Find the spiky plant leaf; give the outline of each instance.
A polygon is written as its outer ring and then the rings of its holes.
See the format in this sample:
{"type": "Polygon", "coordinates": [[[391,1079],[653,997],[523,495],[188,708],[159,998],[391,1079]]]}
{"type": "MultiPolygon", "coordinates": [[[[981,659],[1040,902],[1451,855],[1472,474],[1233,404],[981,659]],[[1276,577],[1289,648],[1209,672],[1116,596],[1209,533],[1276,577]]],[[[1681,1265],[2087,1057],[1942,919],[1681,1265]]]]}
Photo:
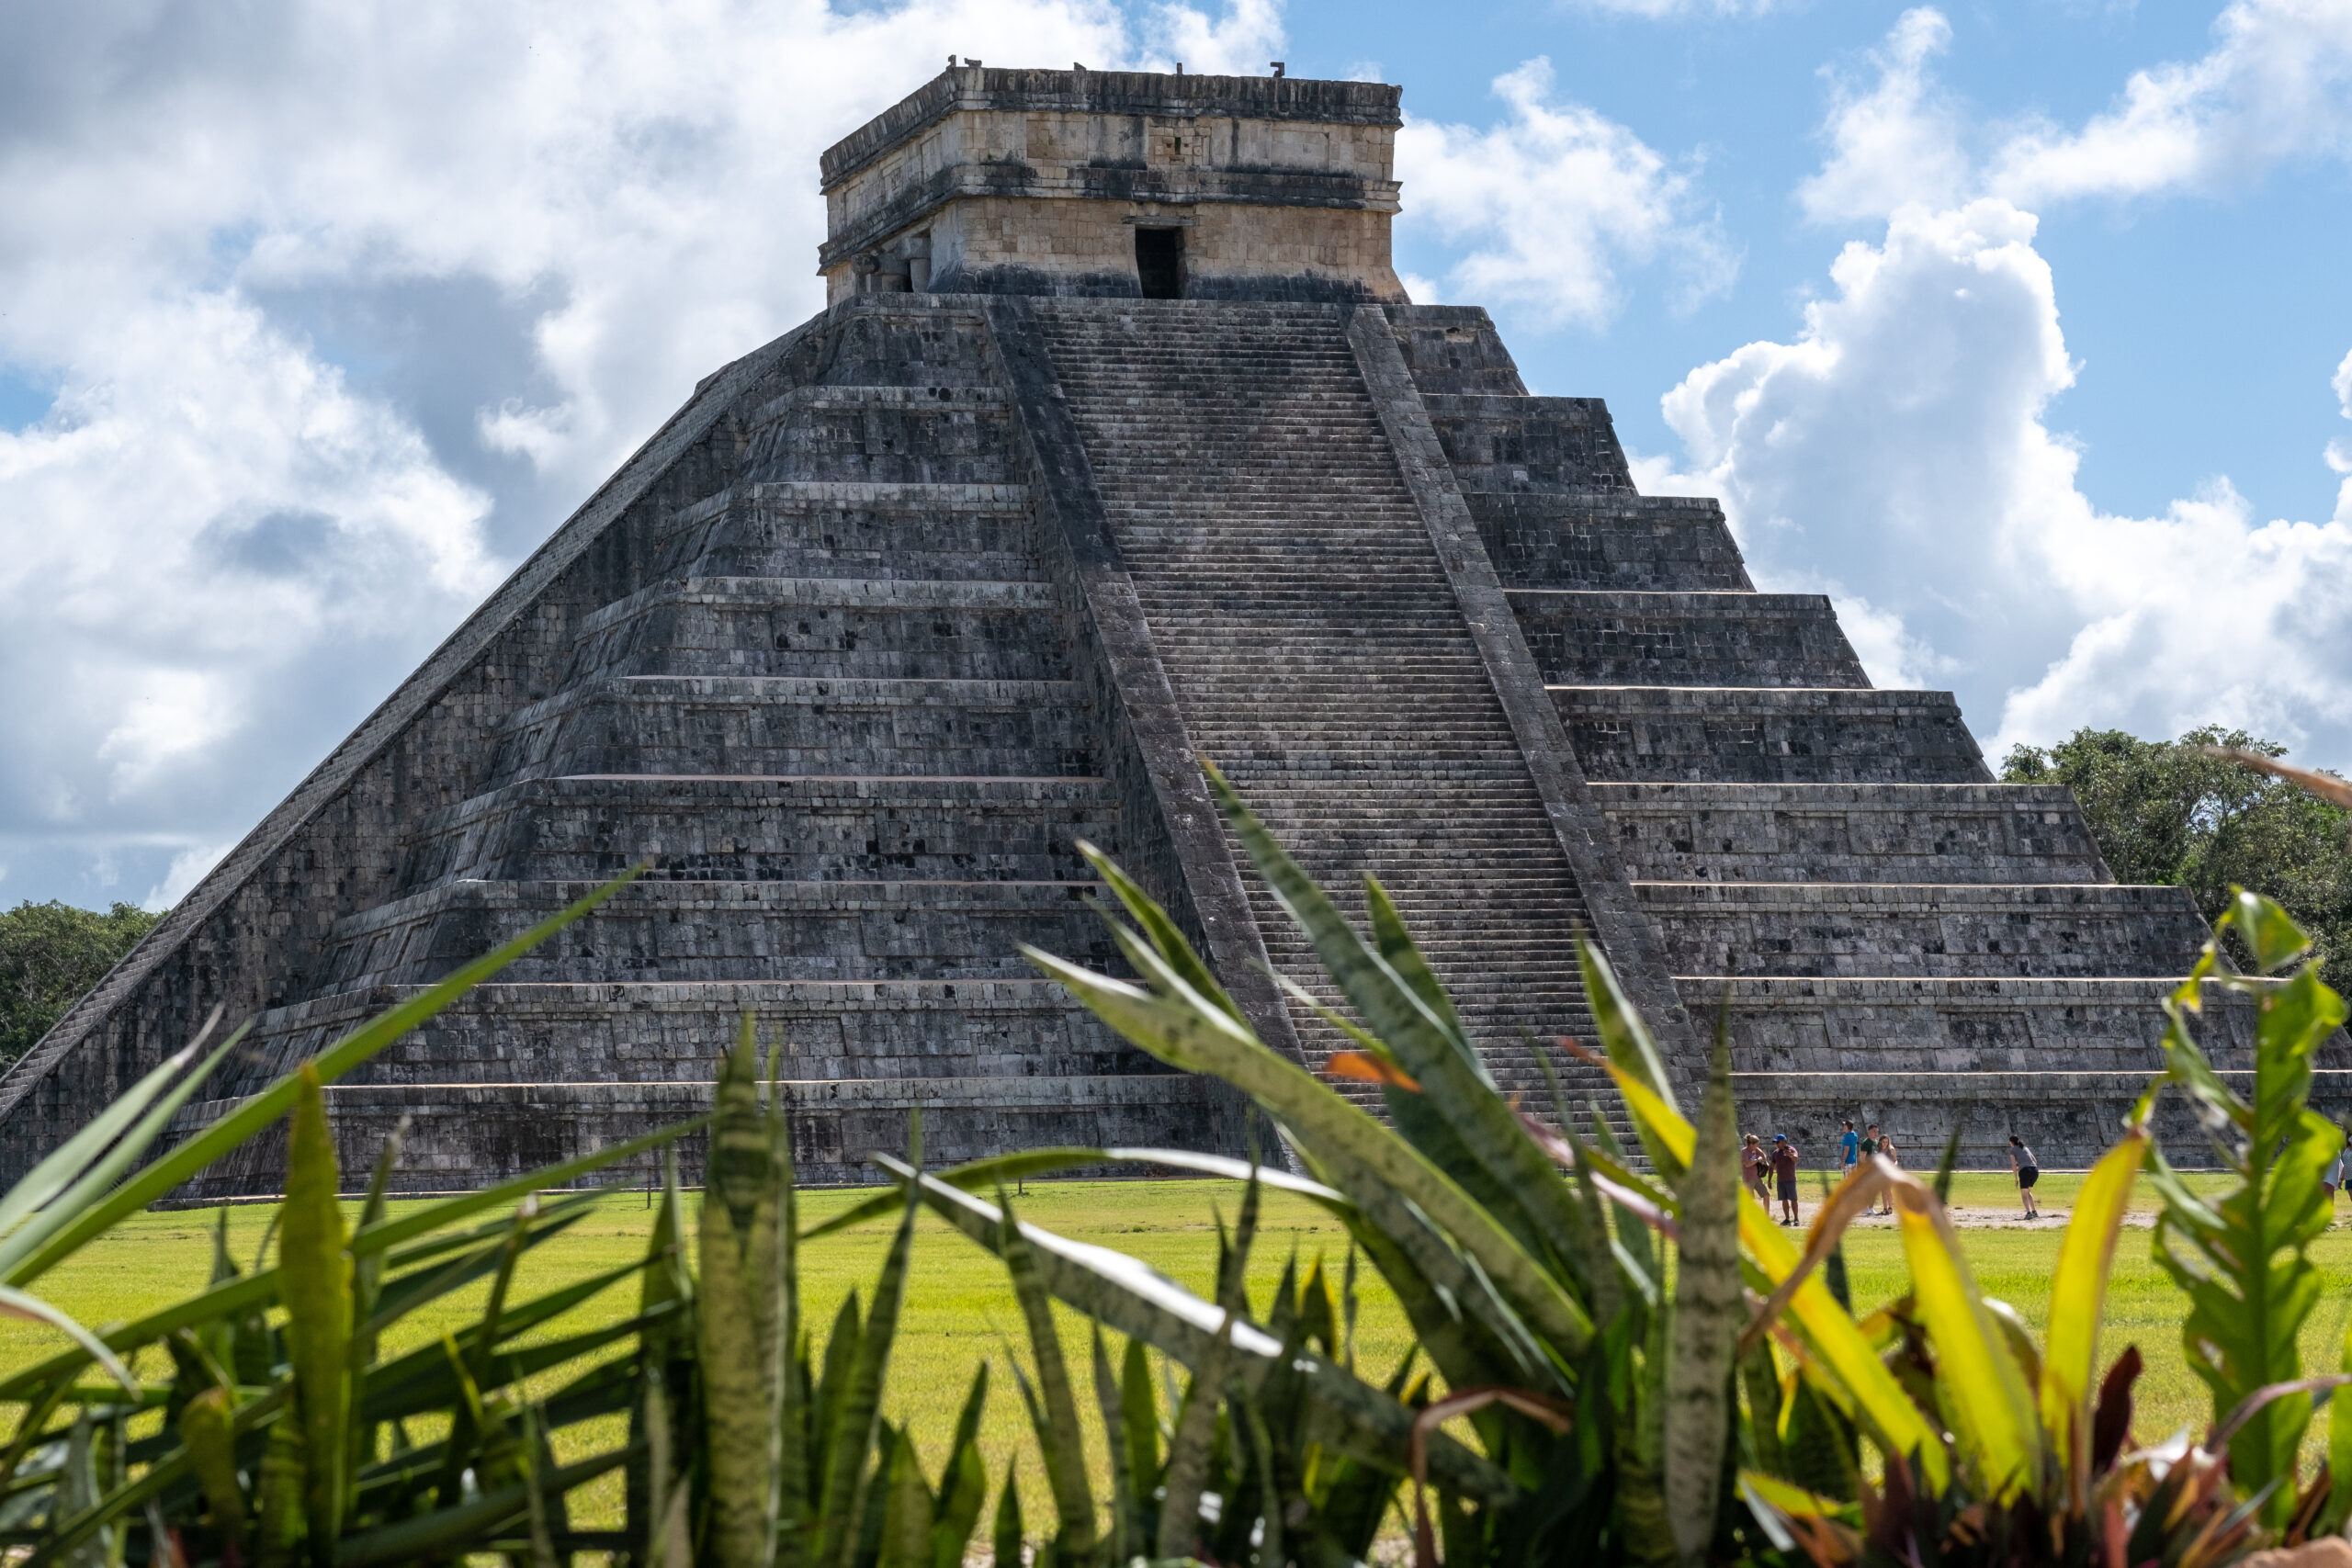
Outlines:
{"type": "Polygon", "coordinates": [[[1677,1557],[1691,1568],[1703,1562],[1715,1531],[1716,1501],[1732,1425],[1730,1401],[1734,1351],[1745,1317],[1737,1235],[1739,1142],[1727,1043],[1719,1031],[1702,1100],[1693,1160],[1677,1187],[1681,1204],[1668,1369],[1664,1393],[1663,1495],[1677,1557]]]}
{"type": "Polygon", "coordinates": [[[279,1263],[306,1469],[304,1505],[310,1534],[321,1540],[333,1540],[341,1534],[350,1393],[351,1269],[338,1195],[339,1168],[319,1077],[307,1063],[299,1069],[288,1156],[287,1196],[283,1207],[279,1263]]]}

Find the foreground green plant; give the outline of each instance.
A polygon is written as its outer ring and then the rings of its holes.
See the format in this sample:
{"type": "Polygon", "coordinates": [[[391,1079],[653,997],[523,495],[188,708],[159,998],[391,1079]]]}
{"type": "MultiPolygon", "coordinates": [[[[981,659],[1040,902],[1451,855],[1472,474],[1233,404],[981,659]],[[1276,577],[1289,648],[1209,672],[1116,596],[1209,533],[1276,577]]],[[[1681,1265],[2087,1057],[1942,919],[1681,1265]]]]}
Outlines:
{"type": "Polygon", "coordinates": [[[481,1191],[390,1214],[386,1202],[401,1149],[396,1134],[378,1159],[355,1225],[346,1226],[322,1087],[602,900],[618,882],[342,1042],[133,1175],[128,1175],[238,1036],[191,1072],[192,1052],[170,1060],[0,1201],[0,1306],[57,1325],[73,1346],[0,1382],[0,1400],[22,1410],[0,1457],[0,1537],[31,1567],[111,1568],[127,1561],[258,1567],[438,1563],[488,1550],[545,1566],[585,1550],[624,1553],[636,1564],[941,1568],[962,1562],[987,1482],[975,1444],[987,1374],[977,1377],[941,1489],[931,1492],[908,1438],[880,1417],[880,1394],[907,1274],[911,1226],[902,1223],[865,1314],[853,1295],[820,1345],[799,1321],[791,1154],[779,1092],[761,1085],[750,1018],[721,1066],[713,1113],[481,1191]],[[23,1289],[110,1225],[288,1118],[287,1194],[275,1224],[276,1264],[245,1271],[228,1255],[224,1210],[209,1290],[134,1323],[92,1334],[23,1289]],[[548,1193],[658,1150],[668,1159],[662,1205],[644,1257],[529,1300],[514,1299],[516,1263],[584,1216],[597,1192],[548,1193]],[[487,1280],[486,1301],[468,1326],[402,1355],[382,1356],[383,1337],[409,1314],[487,1280]],[[616,1469],[628,1472],[623,1529],[580,1529],[568,1516],[565,1494],[616,1469]],[[690,1239],[671,1145],[708,1125],[707,1190],[690,1239]],[[620,1323],[568,1328],[566,1316],[604,1292],[635,1284],[639,1310],[620,1323]],[[168,1353],[171,1375],[142,1386],[127,1363],[149,1348],[168,1353]],[[557,1450],[589,1448],[616,1417],[627,1417],[627,1440],[563,1461],[557,1450]]]}
{"type": "MultiPolygon", "coordinates": [[[[1111,923],[1138,984],[1032,951],[1029,957],[1131,1041],[1171,1065],[1233,1083],[1272,1117],[1322,1201],[1396,1292],[1442,1382],[1392,1383],[1376,1404],[1306,1399],[1306,1424],[1274,1429],[1250,1539],[1261,1568],[1351,1544],[1334,1538],[1264,1551],[1284,1517],[1316,1517],[1318,1502],[1281,1477],[1312,1474],[1333,1443],[1352,1442],[1379,1490],[1408,1504],[1422,1562],[2156,1562],[2199,1568],[2343,1523],[2324,1475],[2299,1491],[2290,1483],[2311,1388],[2294,1385],[2293,1336],[2311,1305],[2300,1248],[2313,1231],[2314,1183],[2336,1143],[2306,1107],[2309,1055],[2343,1010],[2308,969],[2284,974],[2306,946],[2274,904],[2246,897],[2233,919],[2267,974],[2236,975],[2212,945],[2174,1002],[2166,1066],[2086,1184],[2063,1244],[2049,1333],[2039,1347],[2006,1306],[1983,1295],[1939,1193],[1883,1160],[1862,1168],[1825,1206],[1803,1249],[1738,1183],[1727,1055],[1721,1037],[1695,1121],[1683,1111],[1656,1046],[1597,951],[1579,950],[1606,1069],[1637,1134],[1649,1171],[1634,1170],[1595,1107],[1581,1139],[1566,1110],[1548,1126],[1497,1092],[1451,1005],[1377,882],[1366,878],[1367,940],[1211,772],[1227,822],[1356,1016],[1340,1016],[1285,980],[1289,994],[1351,1038],[1344,1070],[1384,1086],[1385,1124],[1263,1044],[1164,911],[1099,852],[1087,852],[1126,916],[1111,923]],[[2188,1333],[2216,1389],[2217,1423],[2203,1443],[2137,1448],[2129,1439],[2135,1348],[2099,1373],[2098,1340],[2109,1270],[2134,1179],[2153,1159],[2168,1207],[2157,1245],[2197,1305],[2188,1333]],[[2238,1192],[2199,1204],[2154,1153],[2148,1117],[2165,1087],[2177,1086],[2233,1129],[2238,1192]],[[1860,1323],[1843,1298],[1839,1233],[1882,1193],[1894,1200],[1914,1288],[1860,1323]],[[2211,983],[2256,999],[2256,1100],[2239,1104],[2196,1048],[2186,1023],[2211,983]],[[1439,1420],[1457,1415],[1509,1488],[1482,1491],[1431,1470],[1422,1442],[1439,1420]],[[1385,1440],[1392,1400],[1415,1412],[1402,1465],[1385,1440]]],[[[1221,1337],[1206,1347],[1156,1326],[1136,1283],[1095,1257],[1051,1285],[1069,1303],[1166,1349],[1193,1371],[1194,1405],[1223,1379],[1229,1430],[1255,1432],[1256,1387],[1210,1353],[1244,1326],[1238,1305],[1216,1315],[1221,1337]]],[[[993,1246],[1004,1219],[967,1191],[1009,1177],[1123,1158],[1174,1163],[1164,1151],[1040,1151],[924,1179],[924,1199],[993,1246]]],[[[1303,1315],[1284,1292],[1272,1313],[1303,1315]]]]}
{"type": "Polygon", "coordinates": [[[2312,943],[2277,904],[2238,889],[2221,926],[2253,957],[2252,973],[2236,970],[2218,936],[2167,1005],[2166,1077],[2198,1107],[2215,1158],[2235,1183],[2216,1199],[2198,1197],[2158,1156],[2154,1175],[2165,1205],[2155,1233],[2155,1255],[2188,1299],[2182,1332],[2189,1366],[2212,1391],[2215,1424],[2236,1427],[2227,1453],[2233,1479],[2247,1493],[2267,1493],[2263,1512],[2275,1526],[2305,1521],[2334,1534],[2352,1513],[2352,1443],[2332,1450],[2332,1468],[2345,1483],[2331,1490],[2324,1473],[2308,1489],[2296,1486],[2295,1460],[2312,1409],[2312,1390],[2292,1386],[2302,1378],[2297,1335],[2319,1300],[2322,1281],[2305,1249],[2329,1225],[2332,1205],[2324,1183],[2344,1144],[2344,1132],[2309,1107],[2312,1055],[2346,1021],[2346,1004],[2306,963],[2312,943]],[[2209,987],[2254,1001],[2253,1098],[2241,1098],[2216,1071],[2190,1029],[2209,987]]]}
{"type": "Polygon", "coordinates": [[[1127,1037],[1174,1066],[1224,1077],[1271,1116],[1295,1170],[1168,1149],[1046,1149],[926,1174],[917,1122],[905,1160],[877,1155],[888,1189],[801,1233],[785,1102],[748,1018],[720,1067],[712,1115],[493,1189],[390,1216],[396,1138],[346,1228],[322,1086],[561,923],[560,919],[367,1028],[134,1174],[199,1077],[175,1058],[0,1201],[0,1305],[57,1324],[72,1346],[0,1384],[24,1413],[0,1458],[0,1540],[42,1565],[446,1562],[487,1551],[541,1567],[591,1550],[660,1568],[956,1568],[987,1524],[997,1568],[1193,1561],[1251,1568],[1363,1562],[1387,1518],[1405,1522],[1419,1562],[2222,1565],[2259,1545],[2341,1529],[2352,1495],[2352,1423],[2331,1398],[2330,1468],[2300,1477],[2293,1460],[2318,1395],[2345,1378],[2302,1378],[2291,1346],[2313,1300],[2314,1184],[2337,1139],[2307,1108],[2312,1052],[2344,1016],[2277,906],[2243,896],[2231,919],[2256,969],[2238,974],[2213,946],[2172,1002],[2165,1069],[2086,1181],[2064,1239],[2042,1343],[1978,1289],[1937,1188],[1873,1160],[1829,1198],[1808,1236],[1792,1236],[1738,1183],[1728,1051],[1721,1034],[1694,1113],[1599,953],[1579,948],[1605,1070],[1640,1147],[1629,1155],[1597,1106],[1544,1121],[1497,1092],[1451,1003],[1375,881],[1362,935],[1216,778],[1227,818],[1355,1015],[1291,992],[1349,1036],[1344,1071],[1382,1085],[1385,1122],[1263,1044],[1163,910],[1091,848],[1137,983],[1030,954],[1127,1037]],[[1026,1512],[1009,1468],[994,1495],[976,1441],[990,1377],[978,1368],[937,1480],[882,1409],[920,1204],[1002,1260],[1022,1314],[1026,1356],[1005,1350],[1047,1483],[1026,1512]],[[221,1245],[207,1292],[97,1335],[43,1304],[28,1287],[87,1240],[283,1116],[291,1119],[276,1267],[241,1273],[221,1245]],[[1021,1221],[1003,1188],[1022,1177],[1125,1161],[1238,1179],[1241,1203],[1206,1298],[1117,1253],[1021,1221]],[[2165,1197],[2158,1256],[2188,1295],[2188,1347],[2214,1393],[2216,1423],[2201,1443],[2132,1441],[2132,1348],[2099,1371],[2105,1285],[2132,1188],[2144,1168],[2165,1197]],[[594,1194],[541,1195],[708,1126],[707,1191],[690,1227],[673,1161],[644,1256],[528,1302],[512,1300],[517,1260],[578,1219],[594,1194]],[[1338,1218],[1353,1244],[1339,1280],[1295,1259],[1262,1304],[1244,1286],[1261,1191],[1297,1193],[1338,1218]],[[820,1342],[799,1310],[799,1245],[892,1212],[899,1220],[868,1303],[852,1295],[820,1342]],[[1912,1290],[1859,1322],[1843,1295],[1842,1228],[1879,1196],[1894,1201],[1912,1290]],[[2149,1113],[2169,1087],[2199,1106],[2235,1186],[2200,1201],[2154,1150],[2149,1113]],[[1419,1338],[1400,1367],[1360,1369],[1352,1344],[1359,1253],[1394,1290],[1419,1338]],[[2217,1073],[2190,1029],[2210,987],[2253,1003],[2252,1100],[2217,1073]],[[464,1332],[387,1359],[382,1336],[408,1312],[487,1280],[486,1302],[464,1332]],[[566,1494],[616,1469],[627,1473],[621,1529],[575,1524],[566,1494]],[[638,1311],[622,1323],[569,1330],[566,1313],[633,1282],[638,1311]],[[1108,1440],[1108,1492],[1095,1494],[1080,1405],[1091,1396],[1108,1440]],[[1053,1301],[1093,1320],[1075,1371],[1053,1301]],[[173,1373],[142,1387],[129,1357],[153,1347],[173,1373]]]}
{"type": "Polygon", "coordinates": [[[559,1472],[546,1461],[549,1432],[600,1413],[609,1396],[592,1385],[568,1388],[521,1432],[500,1403],[518,1380],[620,1338],[613,1332],[514,1351],[511,1343],[613,1281],[593,1280],[519,1306],[505,1301],[515,1258],[580,1217],[584,1197],[538,1207],[534,1191],[570,1183],[682,1135],[690,1122],[500,1186],[388,1217],[385,1204],[400,1140],[379,1161],[356,1229],[345,1231],[322,1089],[612,895],[626,876],[362,1028],[142,1167],[179,1111],[244,1035],[241,1029],[199,1064],[193,1046],[169,1058],[0,1198],[0,1303],[63,1328],[71,1347],[0,1382],[0,1400],[23,1409],[0,1461],[0,1538],[28,1550],[27,1562],[102,1565],[173,1551],[256,1562],[393,1561],[503,1520],[499,1507],[599,1473],[599,1461],[559,1472]],[[275,1266],[240,1270],[219,1233],[211,1286],[195,1298],[96,1335],[43,1306],[26,1288],[108,1229],[289,1115],[288,1180],[275,1266]],[[481,1322],[457,1338],[387,1362],[378,1356],[382,1333],[407,1314],[487,1277],[494,1281],[481,1322]],[[149,1348],[167,1353],[174,1373],[157,1387],[142,1386],[127,1363],[149,1348]],[[448,1438],[421,1446],[408,1441],[409,1424],[447,1425],[448,1438]],[[514,1218],[469,1225],[481,1214],[510,1207],[514,1218]],[[94,1364],[107,1381],[83,1381],[94,1364]]]}
{"type": "MultiPolygon", "coordinates": [[[[1283,1291],[1263,1325],[1241,1316],[1243,1303],[1205,1303],[1034,1230],[1028,1241],[1069,1264],[1047,1288],[1102,1321],[1159,1348],[1192,1371],[1191,1410],[1225,1395],[1230,1446],[1246,1454],[1265,1430],[1264,1479],[1219,1502],[1255,1513],[1246,1536],[1260,1564],[1361,1554],[1382,1511],[1407,1485],[1420,1554],[1461,1562],[1680,1561],[1773,1552],[1744,1507],[1717,1506],[1743,1430],[1731,1372],[1744,1317],[1739,1237],[1770,1224],[1736,1190],[1728,1069],[1721,1048],[1698,1130],[1682,1120],[1657,1051],[1596,953],[1584,957],[1611,1068],[1635,1115],[1655,1177],[1634,1174],[1597,1115],[1589,1145],[1524,1113],[1498,1092],[1445,997],[1377,883],[1367,880],[1368,942],[1215,778],[1238,838],[1363,1022],[1323,1012],[1360,1047],[1359,1069],[1382,1081],[1390,1118],[1379,1120],[1264,1045],[1164,911],[1099,852],[1086,852],[1127,915],[1112,928],[1142,985],[1095,974],[1040,952],[1028,955],[1125,1036],[1173,1066],[1225,1077],[1273,1118],[1306,1174],[1280,1179],[1333,1212],[1398,1296],[1436,1378],[1376,1387],[1319,1356],[1300,1324],[1318,1312],[1283,1291]],[[1347,1529],[1316,1526],[1334,1512],[1331,1496],[1282,1477],[1318,1477],[1334,1457],[1354,1462],[1347,1529]],[[1484,1456],[1454,1452],[1438,1426],[1460,1416],[1484,1456]],[[1281,1424],[1266,1417],[1269,1387],[1285,1401],[1281,1424]],[[1683,1267],[1670,1274],[1661,1239],[1679,1245],[1683,1267]]],[[[1792,1305],[1829,1355],[1880,1400],[1892,1429],[1917,1448],[1932,1436],[1863,1337],[1815,1280],[1799,1282],[1792,1305]]],[[[986,1163],[924,1182],[924,1198],[987,1244],[1001,1246],[1002,1214],[964,1191],[1022,1172],[1121,1158],[1179,1164],[1163,1151],[1073,1150],[986,1163]]],[[[1795,1269],[1795,1251],[1774,1231],[1781,1250],[1762,1263],[1773,1283],[1795,1269]]],[[[1185,1495],[1170,1483],[1163,1510],[1185,1495]]]]}

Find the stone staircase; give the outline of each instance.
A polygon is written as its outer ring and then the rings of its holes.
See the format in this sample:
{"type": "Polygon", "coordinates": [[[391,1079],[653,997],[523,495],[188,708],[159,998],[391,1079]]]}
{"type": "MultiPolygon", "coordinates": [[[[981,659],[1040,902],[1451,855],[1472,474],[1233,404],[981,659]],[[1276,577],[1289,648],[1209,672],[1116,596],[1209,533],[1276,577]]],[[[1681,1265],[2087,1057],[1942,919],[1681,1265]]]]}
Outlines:
{"type": "MultiPolygon", "coordinates": [[[[804,1180],[860,1180],[865,1149],[902,1145],[908,1108],[923,1104],[933,1163],[1031,1144],[1164,1141],[1181,1135],[1199,1089],[1125,1046],[1017,956],[1023,942],[1115,970],[1076,838],[1121,847],[1123,813],[1101,765],[1100,724],[1070,667],[1069,608],[1047,577],[1010,407],[976,313],[850,311],[820,382],[786,387],[746,412],[720,488],[660,513],[635,543],[650,564],[642,585],[575,616],[554,689],[504,716],[483,786],[420,818],[400,844],[394,896],[337,921],[305,999],[264,1015],[247,1087],[569,904],[628,866],[650,860],[651,874],[337,1089],[338,1123],[356,1154],[401,1109],[420,1111],[405,1182],[412,1190],[487,1179],[482,1149],[517,1169],[696,1109],[741,1009],[782,1045],[788,1094],[808,1112],[798,1131],[804,1180]],[[446,1124],[451,1108],[514,1123],[495,1138],[446,1124]]],[[[264,1174],[231,1168],[204,1185],[227,1192],[264,1174]]]]}
{"type": "Polygon", "coordinates": [[[2158,1000],[2192,963],[2207,930],[2180,889],[2114,886],[2070,796],[2062,789],[1995,784],[1951,694],[1872,689],[1824,596],[1756,592],[1714,502],[1639,495],[1598,400],[1528,397],[1482,311],[1409,308],[1390,313],[1442,441],[1644,908],[1663,940],[1683,1002],[1701,1021],[1728,998],[1740,1092],[1752,1125],[1826,1147],[1839,1117],[1885,1118],[1916,1159],[1931,1157],[1961,1100],[1980,1100],[1966,1143],[1974,1163],[1998,1165],[1997,1144],[2014,1125],[2058,1159],[2103,1145],[2120,1105],[2084,1098],[2086,1074],[2135,1088],[2157,1064],[2158,1000]],[[1950,1095],[1919,1094],[1922,1079],[1951,1078],[1950,1095]],[[2023,1089],[2036,1103],[1999,1104],[2023,1089]]]}
{"type": "MultiPolygon", "coordinates": [[[[1570,937],[1589,917],[1351,352],[1340,310],[1329,306],[1136,301],[1040,301],[1036,311],[1055,370],[1081,433],[1092,476],[1194,745],[1213,758],[1298,861],[1351,908],[1361,874],[1377,874],[1458,1004],[1468,1032],[1501,1088],[1544,1105],[1548,1095],[1525,1042],[1591,1033],[1570,937]]],[[[1272,966],[1336,1005],[1309,946],[1253,874],[1244,878],[1272,966]]],[[[1304,1008],[1291,1010],[1311,1063],[1347,1042],[1304,1008]]]]}

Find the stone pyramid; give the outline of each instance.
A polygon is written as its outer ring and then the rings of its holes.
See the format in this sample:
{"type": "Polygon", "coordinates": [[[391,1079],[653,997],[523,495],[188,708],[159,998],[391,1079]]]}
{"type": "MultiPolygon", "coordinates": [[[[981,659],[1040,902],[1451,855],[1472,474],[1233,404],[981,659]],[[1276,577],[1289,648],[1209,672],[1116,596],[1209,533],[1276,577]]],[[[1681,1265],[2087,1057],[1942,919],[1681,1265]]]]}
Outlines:
{"type": "MultiPolygon", "coordinates": [[[[1714,502],[1639,494],[1600,400],[1530,396],[1483,310],[1409,305],[1387,258],[1398,88],[1354,82],[991,69],[952,67],[824,154],[826,310],[708,378],[664,426],[0,1084],[1,1166],[19,1171],[222,1006],[257,1020],[247,1053],[199,1116],[642,859],[650,876],[331,1091],[348,1169],[406,1114],[411,1191],[484,1182],[696,1111],[741,1010],[780,1043],[808,1179],[854,1182],[921,1106],[934,1163],[1048,1143],[1241,1147],[1241,1107],[1215,1086],[1159,1070],[1025,968],[1019,942],[1114,966],[1074,839],[1102,843],[1178,913],[1271,1043],[1315,1066],[1338,1037],[1266,978],[1316,969],[1211,810],[1197,758],[1213,756],[1318,876],[1378,874],[1428,947],[1499,1084],[1540,1094],[1530,1041],[1590,1032],[1570,938],[1595,933],[1687,1076],[1717,1008],[1727,1006],[1745,1120],[1822,1149],[1840,1116],[1882,1121],[1923,1158],[1962,1112],[1974,1164],[2018,1130],[2054,1165],[2094,1151],[2156,1062],[2157,1003],[2207,934],[2181,891],[2114,885],[2064,789],[1994,784],[1950,694],[1873,689],[1824,597],[1756,592],[1714,502]]],[[[265,1147],[198,1182],[194,1196],[276,1190],[276,1157],[265,1147]]]]}

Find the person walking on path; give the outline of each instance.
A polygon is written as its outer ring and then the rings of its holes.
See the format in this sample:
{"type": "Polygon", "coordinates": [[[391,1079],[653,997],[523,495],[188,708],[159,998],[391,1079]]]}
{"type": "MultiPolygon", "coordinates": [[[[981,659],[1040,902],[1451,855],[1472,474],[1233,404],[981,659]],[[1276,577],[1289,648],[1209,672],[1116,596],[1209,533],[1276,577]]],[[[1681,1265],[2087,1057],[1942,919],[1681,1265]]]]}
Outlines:
{"type": "Polygon", "coordinates": [[[1745,1136],[1741,1153],[1743,1182],[1769,1210],[1770,1199],[1766,1184],[1767,1157],[1758,1134],[1750,1134],[1745,1136]]]}
{"type": "Polygon", "coordinates": [[[2023,1144],[2019,1134],[2008,1134],[2008,1156],[2018,1188],[2025,1214],[2029,1219],[2039,1217],[2038,1201],[2033,1190],[2040,1173],[2033,1151],[2023,1144]]]}
{"type": "MultiPolygon", "coordinates": [[[[1895,1142],[1890,1134],[1883,1134],[1877,1124],[1872,1124],[1870,1130],[1871,1136],[1875,1141],[1875,1152],[1886,1158],[1891,1165],[1901,1166],[1895,1142]]],[[[1891,1217],[1894,1211],[1890,1192],[1882,1194],[1880,1213],[1891,1217]]]]}
{"type": "Polygon", "coordinates": [[[1797,1180],[1800,1158],[1799,1152],[1784,1134],[1776,1134],[1771,1154],[1771,1164],[1777,1185],[1778,1195],[1781,1210],[1781,1224],[1793,1225],[1800,1224],[1797,1180]]]}
{"type": "Polygon", "coordinates": [[[1860,1160],[1860,1139],[1851,1118],[1843,1122],[1839,1143],[1841,1153],[1841,1179],[1851,1176],[1860,1160]]]}

